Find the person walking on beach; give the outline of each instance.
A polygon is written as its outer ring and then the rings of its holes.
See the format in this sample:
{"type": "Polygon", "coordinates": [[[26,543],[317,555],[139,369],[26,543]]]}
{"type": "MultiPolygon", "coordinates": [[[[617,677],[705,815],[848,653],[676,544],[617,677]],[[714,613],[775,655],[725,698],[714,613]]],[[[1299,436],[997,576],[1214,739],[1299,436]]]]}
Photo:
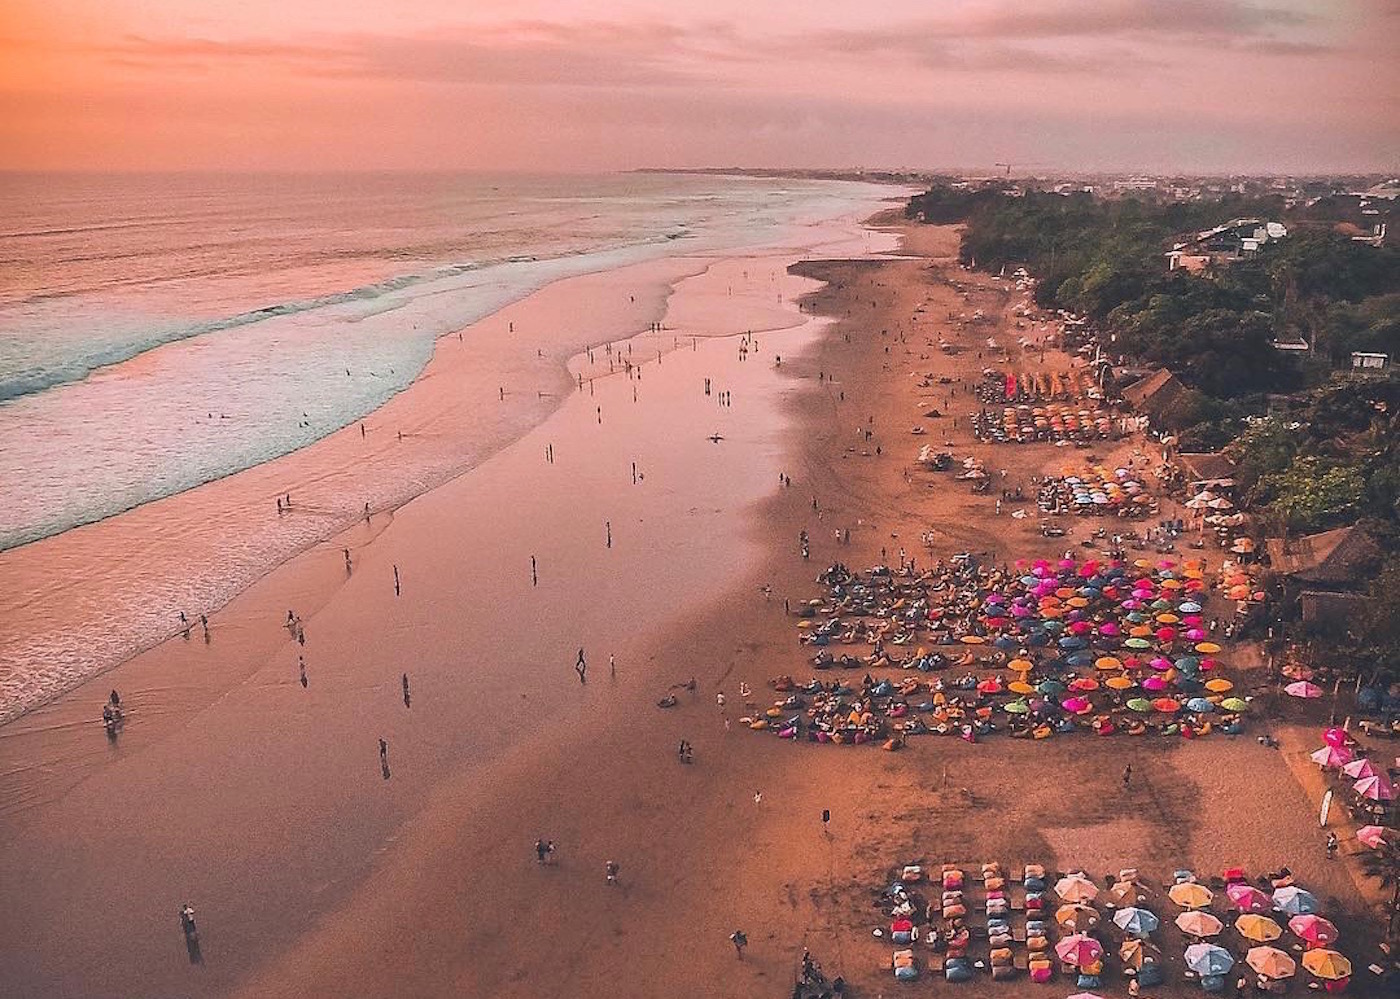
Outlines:
{"type": "Polygon", "coordinates": [[[350,551],[347,547],[343,551],[345,568],[348,576],[352,571],[352,563],[350,551]]]}
{"type": "Polygon", "coordinates": [[[402,696],[403,702],[406,708],[411,708],[411,699],[409,678],[406,672],[402,674],[402,696]]]}
{"type": "Polygon", "coordinates": [[[308,680],[304,658],[303,656],[299,655],[299,681],[304,690],[308,687],[308,680]]]}
{"type": "Polygon", "coordinates": [[[723,713],[725,708],[725,694],[721,691],[716,693],[716,699],[717,705],[721,713],[723,713]]]}
{"type": "Polygon", "coordinates": [[[587,662],[585,656],[584,650],[581,646],[578,651],[577,660],[574,668],[578,674],[581,684],[586,683],[587,662]]]}
{"type": "Polygon", "coordinates": [[[616,679],[616,659],[614,654],[610,654],[609,659],[610,675],[612,679],[616,679]]]}
{"type": "Polygon", "coordinates": [[[1122,776],[1122,784],[1125,790],[1129,787],[1132,775],[1132,768],[1130,764],[1125,766],[1122,776]]]}
{"type": "Polygon", "coordinates": [[[1338,838],[1335,832],[1329,831],[1327,835],[1325,846],[1326,856],[1328,860],[1335,859],[1338,849],[1338,838]]]}
{"type": "Polygon", "coordinates": [[[742,960],[744,947],[746,947],[748,942],[746,934],[741,929],[737,929],[730,934],[729,938],[735,947],[737,959],[742,960]]]}
{"type": "Polygon", "coordinates": [[[390,771],[387,759],[387,743],[382,737],[378,741],[382,775],[385,780],[390,779],[390,771]]]}
{"type": "Polygon", "coordinates": [[[538,838],[535,844],[535,850],[537,857],[537,864],[542,865],[546,862],[547,848],[545,842],[542,838],[538,838]]]}
{"type": "Polygon", "coordinates": [[[394,590],[396,597],[400,595],[401,591],[399,571],[397,565],[393,564],[394,590]]]}
{"type": "Polygon", "coordinates": [[[608,885],[617,885],[617,877],[620,867],[618,863],[612,860],[608,860],[605,864],[605,878],[608,885]]]}

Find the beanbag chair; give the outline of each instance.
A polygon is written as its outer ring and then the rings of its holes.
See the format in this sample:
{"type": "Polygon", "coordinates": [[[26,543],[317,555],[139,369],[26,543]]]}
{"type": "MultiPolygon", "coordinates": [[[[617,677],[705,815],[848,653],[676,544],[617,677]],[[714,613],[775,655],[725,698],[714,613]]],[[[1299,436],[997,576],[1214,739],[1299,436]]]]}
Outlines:
{"type": "Polygon", "coordinates": [[[917,969],[911,965],[894,967],[894,976],[897,980],[906,981],[911,981],[917,979],[918,975],[917,969]]]}
{"type": "Polygon", "coordinates": [[[1053,975],[1053,969],[1048,963],[1046,965],[1034,966],[1029,969],[1029,976],[1032,982],[1042,984],[1051,982],[1053,975]]]}
{"type": "Polygon", "coordinates": [[[966,959],[958,958],[946,962],[944,970],[945,979],[950,982],[964,982],[970,980],[973,976],[973,971],[966,959]]]}
{"type": "Polygon", "coordinates": [[[998,981],[1004,981],[1015,977],[1017,971],[1013,964],[1004,964],[1002,965],[994,965],[992,968],[992,979],[998,981]]]}

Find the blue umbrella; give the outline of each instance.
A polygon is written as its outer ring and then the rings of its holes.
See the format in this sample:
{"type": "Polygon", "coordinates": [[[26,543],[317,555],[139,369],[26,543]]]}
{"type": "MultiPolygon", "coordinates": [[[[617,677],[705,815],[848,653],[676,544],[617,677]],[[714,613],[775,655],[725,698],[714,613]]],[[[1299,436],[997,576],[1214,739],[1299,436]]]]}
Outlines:
{"type": "Polygon", "coordinates": [[[1064,623],[1058,620],[1047,620],[1043,622],[1043,628],[1047,631],[1054,633],[1062,631],[1064,627],[1064,623]]]}
{"type": "Polygon", "coordinates": [[[1083,650],[1074,652],[1066,658],[1066,664],[1073,666],[1081,666],[1089,664],[1095,661],[1093,653],[1087,650],[1083,650]]]}
{"type": "Polygon", "coordinates": [[[1058,643],[1060,647],[1068,649],[1081,649],[1085,647],[1086,643],[1081,639],[1076,637],[1071,636],[1059,639],[1058,643]]]}
{"type": "Polygon", "coordinates": [[[1058,680],[1048,679],[1040,682],[1036,687],[1039,692],[1048,696],[1054,696],[1064,692],[1068,688],[1058,680]]]}
{"type": "Polygon", "coordinates": [[[1026,643],[1032,647],[1041,647],[1047,645],[1050,640],[1049,634],[1043,631],[1033,632],[1026,636],[1026,643]]]}
{"type": "Polygon", "coordinates": [[[1159,919],[1155,914],[1148,910],[1136,907],[1128,907],[1118,910],[1113,917],[1114,923],[1128,935],[1144,939],[1159,927],[1159,919]]]}
{"type": "Polygon", "coordinates": [[[1277,889],[1273,894],[1274,909],[1289,915],[1298,915],[1318,912],[1319,907],[1316,897],[1311,893],[1295,886],[1288,886],[1277,889]]]}
{"type": "Polygon", "coordinates": [[[996,647],[1003,649],[1013,649],[1018,647],[1019,643],[1015,640],[1008,636],[1003,635],[995,639],[993,643],[996,647]]]}
{"type": "Polygon", "coordinates": [[[1195,944],[1188,947],[1185,952],[1185,960],[1188,968],[1201,976],[1215,976],[1227,974],[1235,963],[1233,957],[1224,948],[1210,944],[1195,944]]]}
{"type": "Polygon", "coordinates": [[[1179,605],[1179,612],[1190,614],[1198,613],[1202,611],[1202,605],[1191,601],[1187,601],[1179,605]]]}
{"type": "Polygon", "coordinates": [[[1194,697],[1187,701],[1186,707],[1189,711],[1199,713],[1208,713],[1214,711],[1215,707],[1209,700],[1201,697],[1194,697]]]}

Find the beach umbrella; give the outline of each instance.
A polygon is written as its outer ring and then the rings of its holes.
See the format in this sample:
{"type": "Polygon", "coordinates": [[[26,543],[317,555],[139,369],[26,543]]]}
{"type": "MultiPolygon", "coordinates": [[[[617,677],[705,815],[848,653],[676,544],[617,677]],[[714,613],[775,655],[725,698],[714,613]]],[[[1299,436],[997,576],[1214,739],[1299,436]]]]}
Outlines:
{"type": "Polygon", "coordinates": [[[1325,744],[1329,746],[1338,747],[1345,747],[1349,741],[1349,736],[1345,729],[1333,726],[1324,730],[1322,737],[1325,744]]]}
{"type": "Polygon", "coordinates": [[[1055,884],[1055,893],[1066,902],[1075,903],[1085,903],[1090,902],[1099,894],[1099,888],[1083,874],[1075,873],[1062,878],[1055,884]]]}
{"type": "Polygon", "coordinates": [[[1388,778],[1382,775],[1377,775],[1360,779],[1355,783],[1354,788],[1358,794],[1367,799],[1377,801],[1389,801],[1394,799],[1395,795],[1394,786],[1388,778]]]}
{"type": "Polygon", "coordinates": [[[1061,906],[1056,910],[1055,918],[1058,925],[1072,933],[1083,933],[1091,930],[1099,924],[1100,917],[1096,909],[1090,906],[1074,904],[1061,906]]]}
{"type": "Polygon", "coordinates": [[[1149,910],[1134,906],[1117,910],[1113,916],[1113,922],[1128,935],[1135,937],[1144,938],[1157,929],[1159,925],[1159,918],[1149,910]]]}
{"type": "Polygon", "coordinates": [[[1118,669],[1122,668],[1123,664],[1121,660],[1115,657],[1109,656],[1099,657],[1095,662],[1096,669],[1106,671],[1118,669]]]}
{"type": "Polygon", "coordinates": [[[1069,685],[1070,689],[1077,692],[1091,692],[1099,689],[1099,683],[1091,677],[1080,677],[1071,681],[1069,685]]]}
{"type": "Polygon", "coordinates": [[[1227,886],[1226,895],[1233,907],[1243,913],[1265,913],[1271,911],[1273,907],[1273,901],[1270,895],[1255,887],[1244,883],[1235,883],[1227,886]]]}
{"type": "Polygon", "coordinates": [[[1346,747],[1332,746],[1325,746],[1309,755],[1311,759],[1324,768],[1338,768],[1352,761],[1353,757],[1352,751],[1346,747]]]}
{"type": "Polygon", "coordinates": [[[1076,933],[1061,939],[1055,946],[1057,957],[1064,963],[1073,967],[1092,965],[1102,956],[1103,950],[1102,945],[1095,938],[1076,933]]]}
{"type": "Polygon", "coordinates": [[[1087,665],[1094,660],[1093,652],[1082,650],[1070,654],[1063,662],[1069,665],[1078,667],[1087,665]]]}
{"type": "Polygon", "coordinates": [[[1141,713],[1147,713],[1152,710],[1152,706],[1151,702],[1143,698],[1133,698],[1128,700],[1126,705],[1130,710],[1141,713]]]}
{"type": "Polygon", "coordinates": [[[1162,676],[1150,676],[1142,681],[1142,689],[1154,692],[1158,692],[1166,690],[1170,683],[1162,676]]]}
{"type": "Polygon", "coordinates": [[[1205,698],[1199,697],[1194,697],[1187,701],[1186,708],[1190,711],[1196,713],[1208,713],[1215,711],[1215,705],[1205,698]]]}
{"type": "Polygon", "coordinates": [[[1321,697],[1324,692],[1321,687],[1307,681],[1296,681],[1285,686],[1284,691],[1291,696],[1304,699],[1315,699],[1321,697]]]}
{"type": "Polygon", "coordinates": [[[1251,912],[1246,912],[1237,917],[1234,924],[1241,936],[1245,939],[1257,942],[1267,942],[1279,938],[1282,934],[1282,928],[1271,918],[1251,912]]]}
{"type": "Polygon", "coordinates": [[[1135,649],[1146,649],[1151,647],[1151,643],[1145,639],[1136,637],[1125,640],[1124,646],[1135,649]]]}
{"type": "Polygon", "coordinates": [[[1276,910],[1290,915],[1295,915],[1318,912],[1319,906],[1316,897],[1311,893],[1299,887],[1290,885],[1275,890],[1273,894],[1273,905],[1276,910]]]}
{"type": "Polygon", "coordinates": [[[1185,953],[1185,961],[1188,968],[1202,976],[1217,976],[1227,974],[1235,963],[1233,957],[1224,948],[1211,944],[1198,943],[1187,947],[1185,953]]]}
{"type": "Polygon", "coordinates": [[[1231,681],[1223,678],[1214,678],[1205,682],[1206,689],[1214,693],[1223,693],[1232,690],[1234,685],[1231,681]]]}
{"type": "Polygon", "coordinates": [[[1109,678],[1104,682],[1108,688],[1119,691],[1127,690],[1133,687],[1134,683],[1129,677],[1123,676],[1114,676],[1109,678]]]}
{"type": "Polygon", "coordinates": [[[1157,961],[1161,954],[1156,948],[1138,938],[1130,937],[1120,945],[1119,957],[1124,967],[1139,970],[1147,960],[1157,961]]]}
{"type": "Polygon", "coordinates": [[[1332,922],[1316,914],[1307,913],[1291,917],[1288,923],[1289,930],[1310,945],[1329,945],[1335,943],[1339,937],[1339,931],[1332,922]]]}
{"type": "Polygon", "coordinates": [[[1212,892],[1205,886],[1195,882],[1183,882],[1175,885],[1168,891],[1169,898],[1179,906],[1185,909],[1202,909],[1209,906],[1214,896],[1212,892]]]}
{"type": "Polygon", "coordinates": [[[1386,842],[1385,837],[1386,829],[1380,826],[1368,825],[1358,830],[1356,836],[1361,843],[1369,848],[1376,849],[1386,842]]]}
{"type": "Polygon", "coordinates": [[[1246,962],[1257,974],[1270,979],[1279,980],[1293,976],[1296,972],[1297,962],[1287,953],[1275,947],[1257,946],[1250,949],[1246,955],[1246,962]]]}
{"type": "Polygon", "coordinates": [[[1244,700],[1237,697],[1230,697],[1222,701],[1221,707],[1228,711],[1235,712],[1242,712],[1248,710],[1249,704],[1244,700]]]}
{"type": "Polygon", "coordinates": [[[976,689],[980,692],[986,694],[994,694],[1002,692],[1004,689],[999,679],[993,678],[979,682],[976,689]]]}
{"type": "Polygon", "coordinates": [[[1324,980],[1335,980],[1348,977],[1352,972],[1351,962],[1343,955],[1331,949],[1317,949],[1305,952],[1302,959],[1303,966],[1313,975],[1324,980]]]}
{"type": "Polygon", "coordinates": [[[1066,688],[1064,684],[1057,680],[1052,679],[1048,679],[1040,682],[1037,686],[1038,692],[1046,696],[1052,697],[1065,692],[1066,688]]]}
{"type": "Polygon", "coordinates": [[[1152,702],[1152,706],[1155,711],[1168,714],[1173,714],[1180,710],[1181,704],[1175,700],[1166,697],[1157,699],[1152,702]]]}
{"type": "Polygon", "coordinates": [[[985,643],[986,639],[981,636],[969,634],[961,637],[960,640],[963,644],[976,645],[985,643]]]}
{"type": "Polygon", "coordinates": [[[1028,703],[1022,700],[1017,700],[1008,703],[1002,707],[1007,714],[1024,714],[1028,713],[1030,709],[1028,703]]]}
{"type": "Polygon", "coordinates": [[[1198,910],[1191,910],[1179,914],[1175,920],[1176,926],[1189,936],[1200,938],[1216,936],[1223,930],[1223,923],[1216,917],[1210,913],[1198,910]]]}
{"type": "Polygon", "coordinates": [[[1222,647],[1216,643],[1210,642],[1201,642],[1195,646],[1195,651],[1207,654],[1216,654],[1222,651],[1222,647]]]}
{"type": "Polygon", "coordinates": [[[1036,692],[1036,688],[1024,681],[1017,680],[1012,682],[1007,685],[1007,690],[1020,695],[1029,695],[1036,692]]]}
{"type": "Polygon", "coordinates": [[[1029,660],[1021,658],[1014,658],[1009,660],[1006,666],[1007,669],[1018,672],[1028,672],[1034,668],[1034,663],[1029,660]]]}
{"type": "Polygon", "coordinates": [[[1190,614],[1196,614],[1202,611],[1202,605],[1193,601],[1187,601],[1179,605],[1178,610],[1183,613],[1190,614]]]}
{"type": "Polygon", "coordinates": [[[1358,758],[1344,765],[1341,769],[1343,774],[1357,780],[1368,777],[1379,776],[1379,772],[1369,758],[1358,758]]]}

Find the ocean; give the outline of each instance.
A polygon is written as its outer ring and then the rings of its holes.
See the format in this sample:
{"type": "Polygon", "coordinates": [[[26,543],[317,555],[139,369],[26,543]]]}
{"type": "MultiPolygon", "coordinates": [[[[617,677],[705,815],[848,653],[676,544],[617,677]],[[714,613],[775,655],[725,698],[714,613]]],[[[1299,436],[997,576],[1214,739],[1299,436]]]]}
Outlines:
{"type": "MultiPolygon", "coordinates": [[[[530,176],[524,175],[8,175],[0,180],[0,588],[11,592],[0,600],[0,722],[169,635],[172,607],[216,607],[274,566],[351,522],[363,496],[343,497],[345,505],[249,534],[233,523],[238,510],[217,510],[223,524],[169,523],[166,530],[205,534],[217,557],[152,562],[143,575],[130,572],[139,552],[101,552],[74,541],[52,581],[24,554],[26,546],[274,460],[366,417],[411,383],[432,355],[436,341],[561,278],[667,257],[701,257],[755,245],[801,245],[803,227],[877,203],[894,192],[871,185],[690,175],[530,176]]],[[[405,469],[400,481],[378,484],[369,501],[395,504],[477,459],[468,448],[405,469]]]]}

